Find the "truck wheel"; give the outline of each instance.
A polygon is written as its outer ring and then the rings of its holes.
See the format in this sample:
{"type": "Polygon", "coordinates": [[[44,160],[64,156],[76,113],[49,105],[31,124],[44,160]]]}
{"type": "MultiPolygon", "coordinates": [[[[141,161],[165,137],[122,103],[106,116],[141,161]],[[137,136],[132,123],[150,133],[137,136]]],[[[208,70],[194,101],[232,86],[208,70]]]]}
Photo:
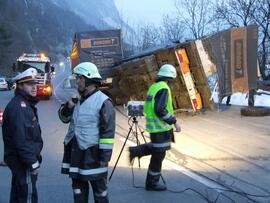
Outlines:
{"type": "Polygon", "coordinates": [[[252,117],[261,116],[269,116],[270,114],[270,108],[268,107],[257,106],[253,107],[249,106],[251,107],[247,107],[241,108],[241,115],[244,116],[254,116],[252,117]]]}

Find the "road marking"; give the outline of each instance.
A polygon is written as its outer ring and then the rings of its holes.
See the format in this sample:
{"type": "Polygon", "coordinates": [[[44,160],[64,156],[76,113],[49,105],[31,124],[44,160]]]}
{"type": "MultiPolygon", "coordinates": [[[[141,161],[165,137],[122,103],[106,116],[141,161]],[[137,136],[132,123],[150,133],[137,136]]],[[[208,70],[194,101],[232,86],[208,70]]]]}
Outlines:
{"type": "MultiPolygon", "coordinates": [[[[269,172],[270,170],[266,168],[262,165],[258,163],[252,162],[249,158],[244,155],[241,154],[237,152],[233,149],[228,146],[216,145],[218,144],[212,143],[210,144],[205,142],[198,138],[194,137],[192,133],[186,132],[185,132],[189,137],[198,142],[203,143],[203,144],[211,147],[224,153],[226,153],[232,155],[236,157],[238,157],[244,161],[267,172],[269,172]]],[[[191,129],[188,131],[193,131],[196,135],[197,130],[191,129]]]]}
{"type": "Polygon", "coordinates": [[[176,164],[169,160],[165,158],[164,161],[165,164],[171,168],[181,173],[182,173],[187,176],[201,183],[207,187],[209,188],[213,188],[218,192],[222,192],[222,190],[226,190],[227,189],[214,182],[196,174],[197,173],[194,173],[185,168],[180,165],[176,164]]]}
{"type": "MultiPolygon", "coordinates": [[[[192,172],[185,168],[180,165],[176,164],[169,160],[165,158],[164,160],[164,164],[177,171],[191,178],[192,179],[201,183],[207,187],[209,188],[213,188],[216,191],[220,193],[224,191],[221,190],[225,190],[227,189],[218,184],[212,181],[202,177],[202,176],[197,175],[197,174],[192,172]]],[[[127,140],[126,144],[127,144],[130,146],[135,146],[137,145],[133,142],[129,140],[127,140]]],[[[119,139],[123,142],[125,142],[126,139],[125,138],[121,138],[119,139]]]]}

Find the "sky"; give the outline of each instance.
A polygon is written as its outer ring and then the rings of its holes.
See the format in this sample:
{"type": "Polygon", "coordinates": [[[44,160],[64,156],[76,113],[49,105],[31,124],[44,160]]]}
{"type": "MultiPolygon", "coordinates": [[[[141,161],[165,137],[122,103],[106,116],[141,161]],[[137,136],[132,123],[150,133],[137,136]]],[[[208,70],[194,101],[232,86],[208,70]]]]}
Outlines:
{"type": "Polygon", "coordinates": [[[124,21],[131,25],[134,24],[144,24],[155,23],[153,24],[158,25],[161,23],[163,15],[170,14],[170,13],[175,11],[174,0],[121,0],[114,0],[119,12],[122,17],[124,21]]]}

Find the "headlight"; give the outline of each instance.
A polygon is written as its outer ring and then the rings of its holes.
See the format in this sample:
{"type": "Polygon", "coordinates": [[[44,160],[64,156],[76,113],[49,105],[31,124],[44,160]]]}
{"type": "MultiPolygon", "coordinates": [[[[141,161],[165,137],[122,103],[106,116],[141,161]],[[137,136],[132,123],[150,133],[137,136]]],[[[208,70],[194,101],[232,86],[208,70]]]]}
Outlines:
{"type": "Polygon", "coordinates": [[[43,89],[47,92],[51,92],[51,88],[52,87],[48,86],[43,89]]]}

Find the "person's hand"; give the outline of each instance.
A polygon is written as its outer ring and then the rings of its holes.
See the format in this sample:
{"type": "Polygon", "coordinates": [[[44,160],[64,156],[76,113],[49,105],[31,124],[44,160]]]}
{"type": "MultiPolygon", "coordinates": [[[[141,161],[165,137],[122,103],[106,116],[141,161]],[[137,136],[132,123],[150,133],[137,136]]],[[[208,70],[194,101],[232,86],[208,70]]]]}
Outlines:
{"type": "Polygon", "coordinates": [[[181,132],[181,127],[178,121],[174,124],[175,130],[175,132],[181,132]]]}
{"type": "Polygon", "coordinates": [[[39,168],[36,169],[31,172],[32,175],[37,175],[39,172],[39,168]]]}
{"type": "Polygon", "coordinates": [[[78,101],[78,99],[77,95],[73,95],[69,101],[68,102],[68,108],[70,108],[70,109],[74,107],[78,101]]]}

